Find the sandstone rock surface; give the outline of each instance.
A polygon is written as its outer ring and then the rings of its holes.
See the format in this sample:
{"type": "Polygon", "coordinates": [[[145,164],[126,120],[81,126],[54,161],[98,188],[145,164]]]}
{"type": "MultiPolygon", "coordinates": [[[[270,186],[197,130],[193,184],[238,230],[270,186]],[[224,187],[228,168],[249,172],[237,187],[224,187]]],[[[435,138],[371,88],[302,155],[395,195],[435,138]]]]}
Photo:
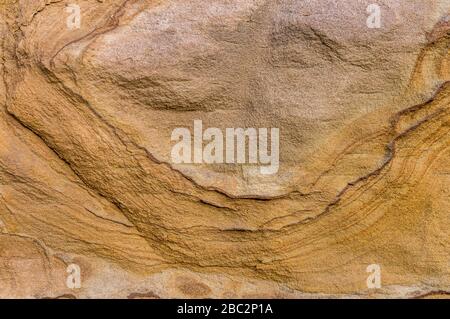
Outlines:
{"type": "Polygon", "coordinates": [[[321,1],[281,0],[3,0],[0,5],[1,62],[0,73],[0,297],[68,298],[271,297],[277,298],[326,297],[433,297],[450,295],[450,0],[325,0],[321,1]],[[205,126],[219,128],[280,128],[280,164],[277,174],[261,175],[252,164],[174,164],[171,160],[171,132],[178,127],[191,127],[197,119],[205,126]],[[373,263],[381,266],[382,288],[368,289],[366,268],[373,263]],[[376,2],[381,9],[381,28],[368,28],[366,7],[376,2]],[[81,271],[81,288],[67,287],[67,266],[77,264],[81,271]],[[77,4],[81,13],[80,28],[68,28],[66,6],[77,4]]]}

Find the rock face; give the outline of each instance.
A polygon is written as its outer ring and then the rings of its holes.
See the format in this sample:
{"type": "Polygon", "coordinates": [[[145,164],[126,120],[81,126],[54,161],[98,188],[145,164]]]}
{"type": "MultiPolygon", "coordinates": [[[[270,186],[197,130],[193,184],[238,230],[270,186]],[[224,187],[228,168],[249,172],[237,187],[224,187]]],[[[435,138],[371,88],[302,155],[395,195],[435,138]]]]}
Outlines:
{"type": "MultiPolygon", "coordinates": [[[[425,297],[450,295],[450,0],[305,1],[297,0],[107,0],[101,1],[13,0],[0,2],[1,66],[0,100],[0,297],[142,298],[193,297],[425,297]],[[177,163],[171,156],[175,142],[171,133],[178,128],[193,129],[194,121],[202,121],[203,129],[212,128],[225,133],[227,128],[279,128],[279,164],[276,172],[262,175],[257,163],[177,163]],[[380,25],[370,25],[370,18],[379,19],[380,25]]],[[[245,149],[251,154],[249,140],[245,149]]]]}

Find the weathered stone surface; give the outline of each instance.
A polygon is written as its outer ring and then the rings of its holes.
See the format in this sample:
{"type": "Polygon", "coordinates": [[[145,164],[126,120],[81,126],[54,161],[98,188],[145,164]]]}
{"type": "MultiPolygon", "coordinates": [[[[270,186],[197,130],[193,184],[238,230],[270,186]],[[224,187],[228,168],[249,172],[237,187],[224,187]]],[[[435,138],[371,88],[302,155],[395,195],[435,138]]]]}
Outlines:
{"type": "Polygon", "coordinates": [[[179,297],[440,297],[450,293],[450,23],[450,2],[446,0],[320,1],[282,0],[165,0],[153,1],[125,0],[81,1],[18,0],[0,2],[1,65],[0,168],[0,297],[101,297],[156,298],[179,297]],[[253,164],[174,164],[171,160],[171,132],[178,127],[192,127],[194,120],[202,120],[205,128],[280,128],[280,165],[277,174],[261,175],[253,164]],[[368,290],[366,267],[371,264],[381,265],[382,288],[368,290]],[[68,29],[66,5],[76,3],[82,8],[80,29],[68,29]],[[381,8],[381,29],[367,28],[367,6],[375,1],[381,8]],[[76,263],[81,268],[81,289],[66,287],[66,267],[76,263]]]}

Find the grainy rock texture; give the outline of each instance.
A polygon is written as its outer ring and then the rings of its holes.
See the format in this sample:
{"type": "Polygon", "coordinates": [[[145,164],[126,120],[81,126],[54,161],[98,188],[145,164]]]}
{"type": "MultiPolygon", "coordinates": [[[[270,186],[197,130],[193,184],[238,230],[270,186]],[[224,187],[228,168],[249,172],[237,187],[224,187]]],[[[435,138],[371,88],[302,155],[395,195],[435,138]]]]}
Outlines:
{"type": "Polygon", "coordinates": [[[0,6],[1,63],[0,70],[0,297],[106,297],[143,298],[190,297],[445,297],[450,291],[450,0],[144,0],[2,0],[0,6]],[[280,128],[280,165],[277,174],[260,175],[254,165],[200,164],[174,164],[171,160],[171,132],[178,127],[192,127],[195,120],[202,120],[204,127],[229,128],[280,128]],[[373,263],[381,266],[381,289],[368,289],[366,268],[373,263]],[[381,28],[368,28],[366,7],[373,2],[381,7],[381,28]],[[77,3],[82,11],[80,28],[68,28],[66,6],[77,3]],[[81,288],[72,289],[66,285],[68,264],[81,267],[81,288]]]}

